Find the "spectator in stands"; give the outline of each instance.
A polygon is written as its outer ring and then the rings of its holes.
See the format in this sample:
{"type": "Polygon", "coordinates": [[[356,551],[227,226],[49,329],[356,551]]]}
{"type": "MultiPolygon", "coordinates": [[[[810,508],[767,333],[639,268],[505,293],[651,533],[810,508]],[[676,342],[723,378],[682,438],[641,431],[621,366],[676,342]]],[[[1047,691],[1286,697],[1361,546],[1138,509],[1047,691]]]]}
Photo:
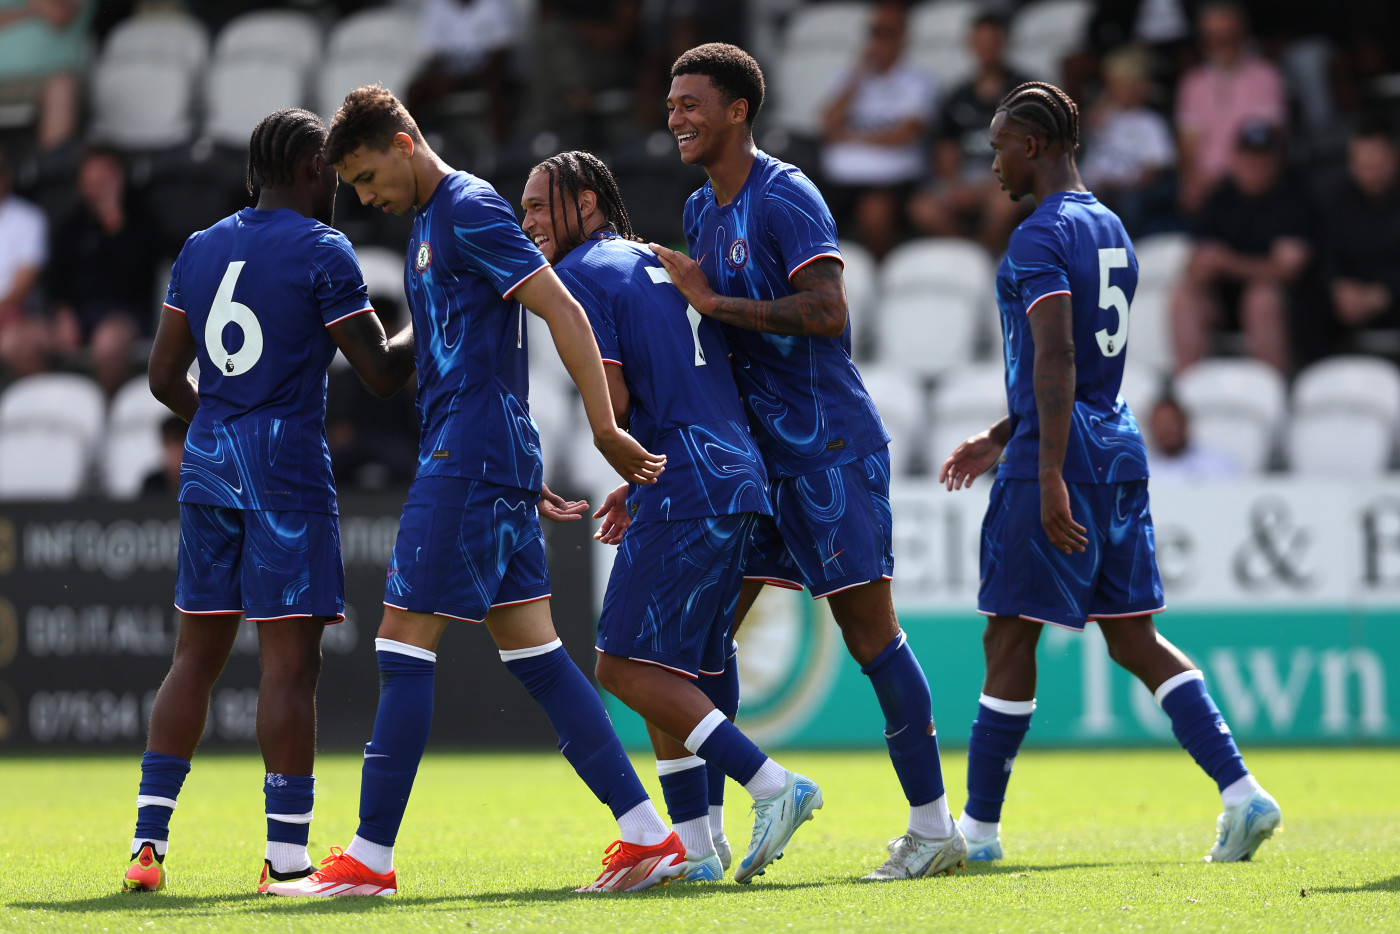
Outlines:
{"type": "MultiPolygon", "coordinates": [[[[326,431],[337,488],[383,489],[390,486],[407,486],[416,474],[418,463],[418,423],[412,386],[388,399],[378,398],[367,389],[350,367],[332,367],[328,377],[326,431]]],[[[372,296],[375,311],[391,334],[398,331],[402,314],[397,302],[380,296],[372,296]]]]}
{"type": "Polygon", "coordinates": [[[824,172],[833,189],[827,192],[835,206],[841,228],[853,220],[857,238],[880,259],[898,242],[902,226],[902,209],[915,184],[925,171],[923,139],[926,120],[934,108],[934,80],[903,59],[906,35],[906,15],[903,3],[883,1],[874,11],[866,44],[859,61],[837,80],[823,114],[824,172]]]}
{"type": "Polygon", "coordinates": [[[1350,136],[1347,149],[1348,176],[1323,200],[1317,249],[1325,304],[1332,314],[1322,316],[1324,327],[1312,332],[1300,321],[1299,341],[1307,348],[1317,350],[1316,357],[1338,349],[1339,339],[1352,332],[1383,328],[1400,334],[1400,154],[1390,126],[1374,121],[1366,121],[1350,136]]]}
{"type": "Polygon", "coordinates": [[[1117,213],[1131,236],[1137,237],[1170,229],[1176,225],[1175,196],[1175,149],[1171,130],[1165,118],[1145,105],[1151,88],[1147,53],[1138,46],[1126,46],[1106,57],[1103,66],[1105,89],[1100,101],[1087,113],[1085,156],[1079,161],[1081,177],[1094,194],[1117,213]]]}
{"type": "Polygon", "coordinates": [[[513,0],[427,0],[422,7],[420,22],[420,46],[429,55],[408,89],[407,106],[419,123],[423,123],[436,105],[454,92],[476,90],[487,92],[491,129],[498,140],[506,138],[512,107],[511,54],[520,39],[520,29],[513,0]]]}
{"type": "Polygon", "coordinates": [[[1148,58],[1150,80],[1171,98],[1180,75],[1192,62],[1191,38],[1193,14],[1200,0],[1096,0],[1093,13],[1086,28],[1085,48],[1071,54],[1064,63],[1064,89],[1076,100],[1086,99],[1088,88],[1106,57],[1119,47],[1130,44],[1143,48],[1148,58]]]}
{"type": "Polygon", "coordinates": [[[535,130],[554,129],[560,119],[585,117],[594,111],[599,91],[635,88],[641,75],[641,0],[541,0],[535,32],[536,42],[529,74],[532,98],[531,115],[535,130]]]}
{"type": "Polygon", "coordinates": [[[47,254],[47,222],[42,210],[12,193],[13,174],[4,151],[0,149],[0,358],[9,376],[16,378],[48,369],[51,352],[51,343],[46,322],[37,315],[37,289],[47,254]]]}
{"type": "Polygon", "coordinates": [[[1214,189],[1194,219],[1193,230],[1196,242],[1183,279],[1173,295],[1172,328],[1178,367],[1183,369],[1206,356],[1213,331],[1230,321],[1238,321],[1248,353],[1287,374],[1289,361],[1288,322],[1290,290],[1302,280],[1310,261],[1310,205],[1305,184],[1285,174],[1282,132],[1275,126],[1258,122],[1246,124],[1239,134],[1230,174],[1214,189]]]}
{"type": "Polygon", "coordinates": [[[1180,201],[1188,215],[1198,209],[1213,186],[1229,171],[1233,147],[1242,125],[1258,120],[1282,127],[1286,122],[1286,105],[1283,81],[1277,69],[1251,50],[1244,9],[1230,0],[1215,0],[1203,6],[1198,18],[1198,31],[1204,62],[1184,75],[1177,92],[1176,123],[1179,135],[1180,201]]]}
{"type": "Polygon", "coordinates": [[[58,351],[71,354],[87,348],[93,375],[110,397],[130,377],[135,337],[150,334],[156,300],[155,272],[164,244],[156,223],[136,199],[129,197],[125,169],[121,156],[114,150],[96,147],[84,152],[78,167],[79,206],[59,225],[52,240],[46,284],[53,307],[54,345],[58,351]]]}
{"type": "Polygon", "coordinates": [[[991,159],[988,130],[998,104],[1011,89],[1028,79],[1012,70],[1005,60],[1006,24],[1000,16],[985,14],[975,19],[969,34],[969,45],[977,63],[977,72],[970,80],[954,88],[942,105],[936,132],[933,179],[911,198],[908,217],[916,229],[930,235],[974,237],[996,254],[1004,249],[1010,233],[1030,209],[1026,202],[1012,202],[1000,188],[990,169],[991,159]]]}
{"type": "Polygon", "coordinates": [[[96,4],[93,0],[0,0],[0,105],[35,106],[38,118],[37,141],[41,152],[53,150],[72,139],[78,127],[81,82],[80,73],[85,65],[88,48],[87,30],[96,4]]]}
{"type": "Polygon", "coordinates": [[[1149,463],[1153,484],[1232,478],[1241,475],[1240,467],[1228,453],[1192,442],[1188,415],[1175,397],[1168,393],[1158,400],[1151,411],[1148,423],[1150,448],[1149,463]]]}
{"type": "Polygon", "coordinates": [[[178,495],[180,487],[180,475],[188,425],[179,416],[169,415],[160,423],[161,466],[148,474],[142,484],[141,495],[173,498],[178,495]]]}

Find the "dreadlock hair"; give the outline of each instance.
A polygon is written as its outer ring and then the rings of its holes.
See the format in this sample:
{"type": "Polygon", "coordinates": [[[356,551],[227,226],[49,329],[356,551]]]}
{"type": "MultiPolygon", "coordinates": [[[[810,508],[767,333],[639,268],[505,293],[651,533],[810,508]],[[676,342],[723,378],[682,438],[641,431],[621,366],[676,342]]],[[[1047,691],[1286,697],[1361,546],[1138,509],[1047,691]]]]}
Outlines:
{"type": "Polygon", "coordinates": [[[1009,120],[1014,120],[1042,134],[1048,143],[1060,143],[1071,153],[1079,147],[1079,110],[1074,101],[1060,88],[1047,82],[1031,81],[1019,85],[1004,97],[997,108],[998,112],[1007,112],[1009,120]]]}
{"type": "Polygon", "coordinates": [[[417,124],[404,106],[391,91],[377,84],[360,87],[350,92],[332,117],[325,150],[325,158],[332,166],[341,163],[346,156],[363,147],[379,152],[387,150],[397,133],[407,133],[416,145],[423,145],[423,138],[417,124]]]}
{"type": "MultiPolygon", "coordinates": [[[[592,153],[577,150],[563,152],[545,159],[531,170],[530,175],[543,172],[549,175],[548,201],[552,224],[557,224],[555,213],[555,188],[559,189],[561,206],[565,195],[573,199],[578,240],[582,240],[585,235],[579,197],[583,191],[592,191],[596,195],[598,209],[605,221],[605,227],[626,239],[636,239],[631,222],[615,178],[606,165],[592,153]]],[[[569,235],[569,220],[566,213],[564,227],[565,236],[569,235]]]]}
{"type": "Polygon", "coordinates": [[[741,98],[748,102],[746,122],[751,128],[764,101],[765,83],[761,68],[751,55],[738,47],[727,43],[707,43],[691,49],[680,56],[670,70],[670,77],[693,74],[707,76],[721,93],[726,106],[741,98]]]}
{"type": "Polygon", "coordinates": [[[248,194],[253,195],[261,188],[294,184],[297,163],[308,150],[319,150],[326,140],[327,130],[319,116],[304,109],[290,108],[277,111],[263,118],[254,129],[249,142],[249,153],[245,181],[248,194]]]}

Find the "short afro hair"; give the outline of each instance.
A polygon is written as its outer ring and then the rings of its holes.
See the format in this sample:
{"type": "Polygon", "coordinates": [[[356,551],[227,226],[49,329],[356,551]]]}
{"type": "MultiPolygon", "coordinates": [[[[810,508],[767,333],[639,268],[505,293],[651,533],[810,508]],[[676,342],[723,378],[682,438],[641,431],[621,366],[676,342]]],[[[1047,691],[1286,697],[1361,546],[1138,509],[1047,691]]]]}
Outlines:
{"type": "Polygon", "coordinates": [[[745,51],[733,45],[724,43],[707,43],[691,49],[680,56],[669,71],[672,78],[684,75],[707,75],[723,96],[725,106],[740,98],[748,102],[746,122],[751,128],[764,102],[765,84],[762,71],[755,59],[745,51]]]}
{"type": "Polygon", "coordinates": [[[325,146],[325,160],[332,165],[340,164],[346,156],[363,147],[379,152],[387,150],[397,133],[407,133],[418,145],[424,141],[417,124],[404,106],[391,91],[377,84],[359,87],[348,94],[333,116],[325,146]]]}

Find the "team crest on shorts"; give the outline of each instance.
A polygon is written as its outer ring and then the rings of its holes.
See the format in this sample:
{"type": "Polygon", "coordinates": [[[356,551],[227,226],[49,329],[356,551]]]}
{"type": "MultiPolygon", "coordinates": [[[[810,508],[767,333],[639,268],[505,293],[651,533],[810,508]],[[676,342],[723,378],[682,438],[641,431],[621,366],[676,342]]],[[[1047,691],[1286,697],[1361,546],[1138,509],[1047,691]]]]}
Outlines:
{"type": "Polygon", "coordinates": [[[738,238],[731,243],[727,254],[727,258],[730,265],[737,269],[741,269],[747,264],[749,257],[749,249],[746,240],[742,238],[738,238]]]}
{"type": "Polygon", "coordinates": [[[427,270],[431,264],[432,258],[432,252],[431,247],[428,241],[423,241],[420,244],[416,254],[415,263],[416,270],[421,273],[427,270]]]}

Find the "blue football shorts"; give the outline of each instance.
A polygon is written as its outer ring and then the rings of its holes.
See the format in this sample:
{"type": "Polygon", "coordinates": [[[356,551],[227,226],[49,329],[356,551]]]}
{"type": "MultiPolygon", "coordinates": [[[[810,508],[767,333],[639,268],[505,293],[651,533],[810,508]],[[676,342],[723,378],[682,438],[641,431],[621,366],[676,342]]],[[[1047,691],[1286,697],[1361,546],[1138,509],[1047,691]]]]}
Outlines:
{"type": "Polygon", "coordinates": [[[890,464],[887,446],[863,458],[825,471],[773,480],[769,486],[774,516],[758,518],[743,576],[790,589],[808,588],[814,598],[822,598],[852,586],[893,577],[892,522],[889,498],[890,464]]]}
{"type": "Polygon", "coordinates": [[[1073,518],[1087,530],[1087,550],[1066,555],[1050,544],[1041,523],[1039,482],[1035,480],[1001,479],[994,483],[982,529],[980,555],[981,582],[977,609],[984,615],[1016,617],[1082,631],[1087,621],[1152,614],[1165,608],[1163,590],[1155,556],[1155,541],[1146,480],[1109,484],[1067,483],[1073,518]]]}
{"type": "Polygon", "coordinates": [[[537,507],[540,493],[472,479],[453,477],[421,477],[414,480],[401,516],[399,531],[387,571],[384,605],[416,613],[434,614],[472,622],[482,622],[490,608],[536,601],[550,596],[550,583],[537,507]]]}
{"type": "Polygon", "coordinates": [[[298,617],[327,617],[339,623],[344,612],[344,576],[338,516],[300,511],[247,510],[194,503],[181,503],[175,606],[184,613],[195,615],[242,613],[252,622],[298,617]]]}
{"type": "Polygon", "coordinates": [[[600,617],[596,647],[599,652],[662,666],[690,678],[702,673],[712,675],[723,673],[744,570],[744,560],[757,516],[756,512],[713,517],[635,522],[627,529],[613,566],[600,617]]]}

